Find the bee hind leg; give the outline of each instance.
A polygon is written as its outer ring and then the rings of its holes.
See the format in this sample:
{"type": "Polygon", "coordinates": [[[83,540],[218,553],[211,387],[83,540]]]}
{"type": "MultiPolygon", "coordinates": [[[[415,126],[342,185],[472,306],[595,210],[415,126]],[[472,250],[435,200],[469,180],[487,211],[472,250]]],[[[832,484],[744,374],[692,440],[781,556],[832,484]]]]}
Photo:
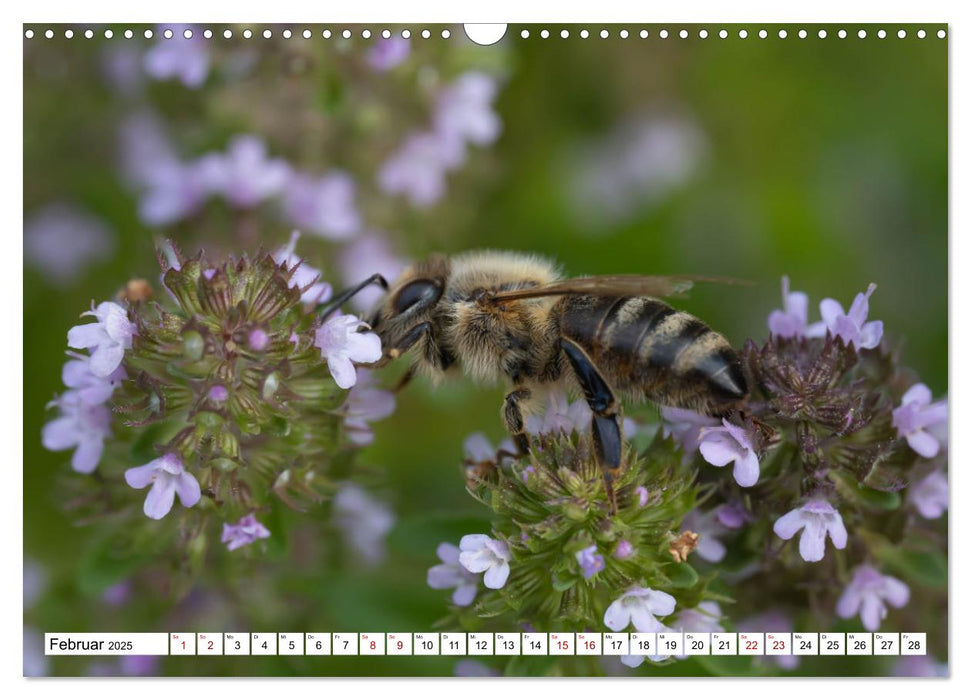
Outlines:
{"type": "Polygon", "coordinates": [[[516,457],[528,454],[530,447],[529,437],[525,429],[525,421],[521,404],[531,397],[532,391],[525,387],[518,387],[509,392],[504,399],[502,414],[503,422],[519,453],[516,457]]]}
{"type": "Polygon", "coordinates": [[[593,414],[591,428],[596,458],[602,473],[611,514],[616,514],[617,510],[616,496],[613,484],[622,466],[623,437],[620,422],[620,407],[610,387],[596,366],[583,349],[571,340],[562,338],[561,346],[571,365],[593,414]]]}

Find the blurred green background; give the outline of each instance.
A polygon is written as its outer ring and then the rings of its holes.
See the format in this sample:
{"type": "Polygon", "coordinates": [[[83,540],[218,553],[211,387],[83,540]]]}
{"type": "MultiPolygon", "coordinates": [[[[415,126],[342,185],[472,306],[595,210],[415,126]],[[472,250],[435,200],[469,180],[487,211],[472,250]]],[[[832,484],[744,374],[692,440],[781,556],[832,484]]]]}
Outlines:
{"type": "MultiPolygon", "coordinates": [[[[502,84],[495,107],[504,127],[494,146],[471,150],[468,165],[448,178],[448,192],[439,204],[421,212],[405,207],[365,209],[364,217],[388,231],[398,252],[409,257],[481,247],[531,251],[555,257],[569,274],[619,273],[725,275],[753,281],[752,287],[697,287],[681,305],[725,333],[736,344],[766,337],[766,316],[780,305],[780,276],[789,274],[793,288],[809,293],[811,321],[818,318],[818,301],[830,295],[846,305],[873,281],[870,318],[884,320],[886,334],[936,395],[947,393],[948,43],[927,25],[928,37],[897,39],[898,25],[867,26],[868,39],[836,38],[837,26],[809,25],[810,36],[779,39],[772,25],[767,40],[756,37],[761,26],[725,26],[731,36],[700,39],[694,26],[689,39],[658,36],[661,27],[636,25],[629,36],[577,37],[578,27],[551,26],[548,40],[532,25],[528,40],[512,25],[499,45],[483,49],[461,40],[412,39],[412,72],[395,84],[404,92],[430,67],[453,72],[469,66],[496,72],[502,84]],[[623,155],[625,127],[659,117],[689,124],[700,144],[689,173],[667,188],[633,195],[616,208],[578,192],[585,168],[610,170],[623,155]]],[[[104,51],[122,40],[119,27],[114,38],[25,40],[24,217],[55,201],[71,202],[103,220],[115,235],[115,252],[66,286],[25,265],[24,558],[42,570],[43,592],[24,617],[38,631],[98,630],[179,631],[408,631],[429,629],[445,613],[447,595],[424,584],[437,544],[486,527],[488,514],[465,493],[460,467],[463,438],[478,429],[499,440],[501,388],[480,388],[463,379],[435,389],[418,380],[399,397],[396,415],[375,425],[376,441],[360,456],[397,515],[385,562],[375,570],[356,567],[339,553],[299,539],[298,514],[289,523],[293,537],[246,561],[229,593],[209,584],[178,603],[159,591],[111,608],[101,601],[102,578],[88,579],[99,544],[63,510],[70,496],[68,453],[46,453],[39,440],[46,404],[60,389],[66,332],[92,300],[109,299],[129,277],[155,277],[154,244],[169,234],[191,253],[210,236],[217,248],[229,248],[218,210],[201,231],[147,227],[136,216],[136,200],[118,177],[116,138],[119,122],[130,107],[103,78],[104,51]]],[[[355,102],[333,97],[357,78],[346,62],[364,43],[354,39],[339,51],[324,53],[303,78],[274,80],[288,58],[283,39],[252,39],[251,59],[260,67],[238,81],[260,102],[224,98],[207,87],[193,93],[174,83],[150,85],[150,100],[197,153],[240,131],[258,133],[270,114],[286,128],[294,105],[278,98],[286,91],[306,92],[302,104],[317,105],[330,124],[348,120],[350,139],[369,134],[345,113],[355,102]]],[[[158,671],[169,674],[450,675],[455,658],[253,658],[165,659],[158,671]]],[[[367,187],[374,173],[356,160],[354,141],[332,154],[316,146],[312,154],[264,132],[272,154],[346,168],[367,187]]],[[[854,659],[805,659],[798,673],[836,675],[857,673],[854,659]]],[[[654,671],[660,673],[751,672],[749,659],[719,669],[697,659],[654,671]]],[[[285,243],[290,228],[268,218],[258,239],[269,247],[285,243]]],[[[89,659],[52,659],[50,673],[92,673],[89,659]]],[[[309,244],[307,262],[330,270],[327,245],[309,244]]],[[[420,120],[402,107],[395,121],[420,120]]]]}

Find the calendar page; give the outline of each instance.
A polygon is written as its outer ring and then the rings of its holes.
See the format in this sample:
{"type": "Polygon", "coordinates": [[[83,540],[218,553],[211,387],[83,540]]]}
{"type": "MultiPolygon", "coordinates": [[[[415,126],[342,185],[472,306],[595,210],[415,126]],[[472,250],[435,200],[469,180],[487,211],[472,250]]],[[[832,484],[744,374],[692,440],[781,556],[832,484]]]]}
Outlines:
{"type": "Polygon", "coordinates": [[[772,677],[948,675],[948,24],[659,23],[647,22],[562,24],[316,23],[23,24],[23,587],[24,676],[265,676],[772,677]]]}

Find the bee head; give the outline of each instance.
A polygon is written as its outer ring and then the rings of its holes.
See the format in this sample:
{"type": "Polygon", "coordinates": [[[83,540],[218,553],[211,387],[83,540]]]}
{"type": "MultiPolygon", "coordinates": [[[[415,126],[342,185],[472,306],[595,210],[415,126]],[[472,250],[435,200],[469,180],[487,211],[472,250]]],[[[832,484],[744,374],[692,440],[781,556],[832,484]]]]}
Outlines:
{"type": "Polygon", "coordinates": [[[408,267],[392,285],[376,306],[368,321],[374,331],[379,334],[385,347],[399,347],[402,340],[412,328],[431,319],[444,292],[448,277],[448,264],[446,258],[435,257],[408,267]]]}

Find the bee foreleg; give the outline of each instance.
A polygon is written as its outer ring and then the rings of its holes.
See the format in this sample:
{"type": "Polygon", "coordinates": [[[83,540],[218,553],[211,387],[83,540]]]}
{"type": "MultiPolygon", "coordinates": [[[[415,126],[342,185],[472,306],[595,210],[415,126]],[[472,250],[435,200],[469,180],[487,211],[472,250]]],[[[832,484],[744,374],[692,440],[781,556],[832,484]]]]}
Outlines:
{"type": "Polygon", "coordinates": [[[561,347],[568,358],[593,414],[591,428],[596,457],[602,473],[611,512],[616,513],[617,507],[613,483],[622,466],[623,437],[619,419],[620,409],[612,390],[594,363],[580,346],[566,338],[561,338],[561,347]]]}
{"type": "Polygon", "coordinates": [[[502,413],[504,424],[518,451],[520,456],[527,454],[530,446],[529,439],[525,429],[525,423],[521,403],[527,401],[531,396],[530,388],[520,387],[508,393],[505,398],[502,413]]]}

